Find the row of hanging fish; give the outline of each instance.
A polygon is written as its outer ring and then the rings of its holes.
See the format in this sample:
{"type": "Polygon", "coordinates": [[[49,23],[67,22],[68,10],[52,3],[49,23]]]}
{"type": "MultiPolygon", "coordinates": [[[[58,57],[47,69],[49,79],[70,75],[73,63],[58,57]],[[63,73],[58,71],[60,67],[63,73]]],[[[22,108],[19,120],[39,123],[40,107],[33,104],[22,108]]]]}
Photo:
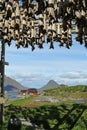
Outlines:
{"type": "Polygon", "coordinates": [[[70,48],[71,45],[72,47],[72,33],[74,32],[76,36],[76,41],[77,41],[81,44],[85,43],[84,44],[86,48],[87,46],[87,0],[40,0],[20,0],[22,1],[14,0],[0,0],[0,39],[2,40],[9,45],[11,45],[12,40],[15,40],[17,48],[21,47],[19,46],[28,47],[30,44],[32,48],[33,51],[35,49],[35,45],[36,45],[40,48],[43,48],[43,44],[46,43],[50,42],[50,48],[54,48],[54,43],[55,41],[59,43],[59,46],[65,46],[66,48],[70,48]]]}

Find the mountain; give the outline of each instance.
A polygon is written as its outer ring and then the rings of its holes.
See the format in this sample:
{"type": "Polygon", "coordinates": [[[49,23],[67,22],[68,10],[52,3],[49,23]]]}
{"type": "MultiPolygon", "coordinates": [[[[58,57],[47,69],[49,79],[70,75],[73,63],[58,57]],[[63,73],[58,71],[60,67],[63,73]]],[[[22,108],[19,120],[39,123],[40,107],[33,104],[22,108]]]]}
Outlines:
{"type": "Polygon", "coordinates": [[[4,89],[7,91],[16,91],[26,89],[25,87],[20,84],[20,83],[13,79],[9,77],[5,76],[5,78],[4,89]]]}
{"type": "Polygon", "coordinates": [[[53,80],[50,80],[47,84],[40,88],[40,92],[41,91],[49,89],[56,88],[60,86],[58,83],[53,80]]]}

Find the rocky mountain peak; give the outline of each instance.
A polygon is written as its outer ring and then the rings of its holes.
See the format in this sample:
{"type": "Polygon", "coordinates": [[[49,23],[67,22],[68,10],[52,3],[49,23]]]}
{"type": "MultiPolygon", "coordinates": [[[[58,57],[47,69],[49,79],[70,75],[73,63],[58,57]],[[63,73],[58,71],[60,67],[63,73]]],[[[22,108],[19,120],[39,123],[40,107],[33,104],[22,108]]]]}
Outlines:
{"type": "Polygon", "coordinates": [[[59,87],[59,85],[56,81],[52,80],[48,81],[48,83],[39,89],[41,90],[45,90],[53,88],[55,88],[59,87]]]}

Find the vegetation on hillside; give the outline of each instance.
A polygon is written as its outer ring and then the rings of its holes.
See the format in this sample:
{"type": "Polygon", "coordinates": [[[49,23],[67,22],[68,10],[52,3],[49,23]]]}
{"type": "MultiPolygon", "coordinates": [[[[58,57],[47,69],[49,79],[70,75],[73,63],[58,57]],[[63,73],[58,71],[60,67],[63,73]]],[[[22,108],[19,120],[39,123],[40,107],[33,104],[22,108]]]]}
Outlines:
{"type": "Polygon", "coordinates": [[[87,99],[87,86],[83,85],[79,85],[77,86],[65,87],[61,88],[63,87],[57,88],[46,90],[45,95],[48,96],[54,96],[56,98],[60,99],[60,100],[64,98],[69,99],[67,100],[72,99],[87,99]]]}

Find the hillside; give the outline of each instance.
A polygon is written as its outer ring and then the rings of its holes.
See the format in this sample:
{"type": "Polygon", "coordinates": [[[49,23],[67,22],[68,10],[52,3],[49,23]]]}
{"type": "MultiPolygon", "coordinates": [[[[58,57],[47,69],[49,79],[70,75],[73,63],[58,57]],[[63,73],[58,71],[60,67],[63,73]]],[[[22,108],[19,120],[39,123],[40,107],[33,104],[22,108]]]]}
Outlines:
{"type": "Polygon", "coordinates": [[[4,82],[5,90],[7,91],[11,91],[22,90],[26,88],[20,84],[20,83],[13,79],[9,77],[5,76],[5,84],[4,82]]]}
{"type": "Polygon", "coordinates": [[[61,87],[47,90],[45,93],[46,96],[52,96],[58,99],[63,100],[67,100],[80,99],[87,99],[87,86],[85,85],[76,85],[78,86],[74,86],[62,88],[61,87]]]}
{"type": "Polygon", "coordinates": [[[40,91],[46,90],[59,87],[59,84],[53,80],[50,80],[47,84],[40,88],[40,91]]]}

